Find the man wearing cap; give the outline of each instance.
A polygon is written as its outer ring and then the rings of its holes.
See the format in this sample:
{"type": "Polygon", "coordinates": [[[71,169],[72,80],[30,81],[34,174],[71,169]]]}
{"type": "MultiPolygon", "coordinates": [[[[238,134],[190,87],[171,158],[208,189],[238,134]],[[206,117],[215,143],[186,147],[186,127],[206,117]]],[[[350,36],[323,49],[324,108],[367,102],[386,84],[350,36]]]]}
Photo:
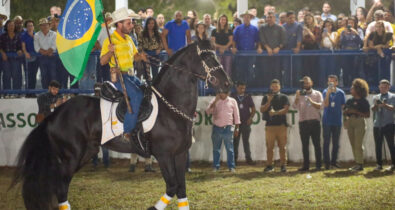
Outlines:
{"type": "Polygon", "coordinates": [[[391,171],[395,171],[395,157],[394,134],[394,116],[395,98],[395,94],[389,92],[390,86],[390,82],[384,79],[380,81],[379,88],[381,93],[373,97],[374,102],[372,107],[374,122],[374,136],[376,152],[376,156],[377,166],[375,170],[382,170],[382,159],[383,141],[385,136],[391,156],[392,164],[387,170],[391,171]]]}
{"type": "Polygon", "coordinates": [[[175,18],[167,23],[166,23],[165,27],[162,32],[162,42],[164,46],[164,48],[168,54],[170,56],[180,49],[184,47],[188,44],[191,43],[191,36],[190,29],[187,22],[183,19],[183,15],[181,11],[176,11],[174,15],[175,18]]]}
{"type": "MultiPolygon", "coordinates": [[[[250,20],[254,17],[249,11],[247,11],[241,15],[244,23],[240,25],[234,30],[233,35],[233,44],[232,53],[235,54],[239,51],[253,50],[257,49],[258,54],[262,53],[262,49],[259,43],[259,35],[257,27],[250,24],[250,20]]],[[[254,71],[253,66],[255,62],[255,56],[236,56],[236,71],[235,80],[245,83],[248,85],[247,82],[251,82],[255,75],[254,71]]]]}
{"type": "Polygon", "coordinates": [[[49,82],[57,79],[56,68],[56,58],[54,57],[54,53],[56,50],[56,32],[50,30],[50,26],[47,18],[41,18],[39,21],[40,31],[34,35],[34,48],[36,52],[41,54],[42,56],[39,57],[39,63],[41,75],[41,79],[42,87],[44,88],[49,86],[49,82]]]}
{"type": "Polygon", "coordinates": [[[110,36],[112,43],[111,45],[107,37],[103,43],[100,59],[101,65],[109,64],[110,66],[111,78],[118,90],[122,91],[121,85],[115,74],[119,70],[122,74],[127,92],[130,99],[130,104],[132,108],[132,113],[126,112],[124,124],[124,137],[129,138],[129,134],[136,126],[139,109],[143,96],[143,95],[140,89],[140,80],[134,76],[133,62],[143,60],[147,62],[147,57],[143,54],[139,54],[136,47],[128,34],[131,32],[133,26],[131,18],[135,18],[137,15],[128,12],[128,8],[120,8],[112,13],[112,21],[111,25],[114,25],[116,29],[110,36]],[[115,57],[117,57],[118,65],[115,62],[115,57]]]}
{"type": "Polygon", "coordinates": [[[228,96],[230,91],[224,89],[220,89],[217,94],[215,98],[211,100],[206,110],[206,114],[212,114],[213,118],[212,142],[213,144],[213,171],[216,172],[219,170],[220,164],[220,157],[222,141],[224,141],[227,153],[227,164],[230,172],[235,173],[235,164],[233,142],[233,135],[238,136],[239,133],[240,117],[237,103],[235,99],[228,96]]]}

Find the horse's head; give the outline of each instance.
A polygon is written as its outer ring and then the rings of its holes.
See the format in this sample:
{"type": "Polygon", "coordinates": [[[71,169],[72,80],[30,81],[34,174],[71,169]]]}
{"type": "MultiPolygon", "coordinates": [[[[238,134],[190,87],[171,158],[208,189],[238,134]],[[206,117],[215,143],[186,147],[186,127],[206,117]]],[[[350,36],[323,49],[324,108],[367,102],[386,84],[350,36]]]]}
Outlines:
{"type": "Polygon", "coordinates": [[[196,54],[200,57],[201,61],[201,68],[197,68],[195,73],[200,75],[204,75],[206,81],[206,85],[208,82],[213,88],[218,89],[228,89],[232,86],[232,82],[229,77],[225,72],[222,65],[218,60],[215,51],[212,46],[209,40],[200,40],[196,45],[196,54]]]}

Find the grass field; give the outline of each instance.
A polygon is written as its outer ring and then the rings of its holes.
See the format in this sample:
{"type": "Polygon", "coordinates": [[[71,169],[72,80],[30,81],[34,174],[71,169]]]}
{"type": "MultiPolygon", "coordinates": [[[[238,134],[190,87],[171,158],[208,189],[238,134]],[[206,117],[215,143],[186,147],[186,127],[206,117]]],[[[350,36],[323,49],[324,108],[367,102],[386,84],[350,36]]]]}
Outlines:
{"type": "MultiPolygon", "coordinates": [[[[236,173],[230,173],[224,167],[215,174],[208,163],[193,163],[192,173],[187,173],[187,193],[191,209],[308,209],[395,209],[395,174],[388,172],[373,172],[374,165],[369,166],[362,172],[356,173],[348,172],[345,167],[341,169],[307,173],[297,172],[297,165],[288,166],[288,173],[280,173],[278,167],[274,173],[263,173],[263,163],[252,166],[242,165],[238,167],[236,173]]],[[[165,193],[165,184],[155,164],[156,173],[143,173],[143,165],[139,165],[135,173],[128,172],[127,161],[114,161],[109,169],[99,168],[94,172],[89,165],[76,174],[71,184],[69,195],[69,201],[73,209],[144,209],[155,204],[158,199],[165,193]]],[[[6,192],[10,182],[13,169],[9,168],[0,168],[0,210],[24,209],[19,187],[6,192]]],[[[177,209],[177,197],[173,199],[168,209],[177,209]]]]}

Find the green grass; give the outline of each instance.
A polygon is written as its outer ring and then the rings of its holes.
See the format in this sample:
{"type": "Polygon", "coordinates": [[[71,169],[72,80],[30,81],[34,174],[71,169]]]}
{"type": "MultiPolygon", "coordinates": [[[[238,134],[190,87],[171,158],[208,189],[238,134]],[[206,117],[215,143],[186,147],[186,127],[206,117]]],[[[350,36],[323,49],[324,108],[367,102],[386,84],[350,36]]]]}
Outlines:
{"type": "MultiPolygon", "coordinates": [[[[197,164],[192,164],[194,172],[187,174],[187,193],[191,209],[286,209],[290,208],[301,209],[395,209],[395,174],[388,172],[373,172],[373,165],[365,168],[363,172],[355,173],[349,172],[345,169],[322,171],[313,173],[299,173],[296,165],[288,166],[288,173],[280,173],[277,167],[275,173],[263,174],[263,165],[250,166],[242,165],[237,168],[237,174],[232,174],[223,168],[217,173],[212,173],[209,163],[197,164]],[[311,174],[312,178],[308,179],[307,174],[311,174]]],[[[158,199],[165,193],[165,184],[159,172],[153,173],[143,173],[143,166],[139,165],[135,173],[129,173],[126,161],[115,161],[109,169],[100,168],[96,171],[92,171],[89,165],[75,175],[70,187],[69,200],[73,209],[144,209],[155,204],[158,199]]],[[[19,187],[6,192],[11,180],[13,169],[7,168],[0,168],[0,209],[24,209],[19,187]]],[[[177,209],[176,196],[170,204],[169,209],[177,209]]],[[[155,165],[156,170],[159,166],[155,165]]]]}

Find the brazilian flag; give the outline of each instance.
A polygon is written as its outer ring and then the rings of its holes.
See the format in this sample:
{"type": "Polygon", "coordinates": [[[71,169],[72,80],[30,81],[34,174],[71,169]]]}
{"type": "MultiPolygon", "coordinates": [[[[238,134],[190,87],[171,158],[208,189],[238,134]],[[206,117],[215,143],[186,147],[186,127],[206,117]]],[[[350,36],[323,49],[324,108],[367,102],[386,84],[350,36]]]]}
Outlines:
{"type": "Polygon", "coordinates": [[[101,29],[101,25],[104,21],[103,14],[102,16],[103,6],[100,0],[68,0],[66,6],[59,23],[56,41],[57,49],[61,60],[64,66],[70,74],[74,76],[75,78],[72,84],[76,83],[82,77],[92,49],[96,41],[101,29]]]}

